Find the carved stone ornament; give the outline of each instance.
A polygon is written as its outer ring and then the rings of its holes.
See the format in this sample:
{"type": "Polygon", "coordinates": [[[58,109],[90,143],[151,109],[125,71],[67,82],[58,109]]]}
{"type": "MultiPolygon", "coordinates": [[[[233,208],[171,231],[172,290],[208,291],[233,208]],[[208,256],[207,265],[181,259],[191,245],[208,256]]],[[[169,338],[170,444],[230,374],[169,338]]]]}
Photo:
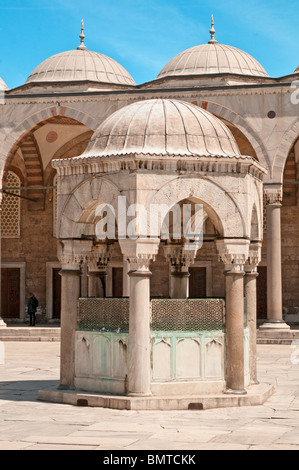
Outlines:
{"type": "Polygon", "coordinates": [[[101,244],[96,244],[96,245],[92,247],[92,251],[90,253],[87,257],[87,261],[89,270],[90,272],[94,272],[105,271],[108,264],[111,258],[112,246],[111,244],[107,244],[103,243],[101,244]]]}
{"type": "Polygon", "coordinates": [[[194,263],[195,258],[198,250],[198,247],[195,243],[193,247],[189,244],[183,244],[169,244],[164,246],[164,254],[166,258],[169,262],[171,267],[178,268],[187,268],[194,263]]]}
{"type": "Polygon", "coordinates": [[[226,270],[237,272],[243,272],[245,265],[248,259],[249,253],[249,249],[250,241],[246,239],[225,239],[223,240],[217,240],[216,245],[218,253],[218,259],[224,263],[226,270]]]}
{"type": "Polygon", "coordinates": [[[283,185],[278,185],[274,186],[268,186],[264,187],[264,192],[266,205],[277,204],[281,204],[283,195],[282,186],[283,185]]]}
{"type": "Polygon", "coordinates": [[[91,241],[87,240],[74,240],[59,240],[58,243],[57,255],[62,267],[65,269],[79,269],[82,262],[86,262],[89,254],[91,250],[91,241]]]}
{"type": "Polygon", "coordinates": [[[125,260],[129,261],[131,271],[148,271],[150,263],[154,260],[158,252],[160,240],[158,239],[144,238],[135,240],[127,238],[128,239],[119,239],[119,242],[123,256],[125,260]]]}

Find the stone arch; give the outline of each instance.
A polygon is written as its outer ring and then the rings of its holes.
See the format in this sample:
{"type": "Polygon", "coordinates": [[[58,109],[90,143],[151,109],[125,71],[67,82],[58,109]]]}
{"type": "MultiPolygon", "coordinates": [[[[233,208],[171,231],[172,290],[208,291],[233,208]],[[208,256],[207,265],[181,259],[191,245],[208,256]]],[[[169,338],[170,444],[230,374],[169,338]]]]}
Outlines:
{"type": "Polygon", "coordinates": [[[229,194],[224,189],[214,182],[205,178],[196,179],[184,178],[177,178],[166,184],[147,202],[147,209],[150,213],[152,205],[166,204],[170,208],[182,200],[192,198],[204,204],[204,209],[215,226],[221,237],[238,237],[242,238],[248,236],[248,229],[246,219],[237,204],[229,194]]]}
{"type": "Polygon", "coordinates": [[[115,212],[116,218],[118,213],[118,198],[121,194],[117,186],[110,181],[104,178],[91,177],[77,185],[72,192],[67,198],[64,203],[65,196],[58,195],[57,233],[58,238],[79,238],[83,235],[95,235],[94,230],[94,216],[97,206],[102,203],[111,205],[115,212]]]}
{"type": "Polygon", "coordinates": [[[2,181],[4,172],[8,169],[10,161],[17,149],[21,140],[25,138],[35,129],[39,126],[43,125],[43,123],[55,117],[66,117],[74,120],[94,131],[96,130],[100,123],[100,122],[90,115],[79,110],[72,108],[69,106],[60,106],[59,103],[39,110],[31,115],[27,116],[24,120],[20,122],[4,136],[2,146],[2,165],[0,168],[1,181],[2,181]]]}
{"type": "Polygon", "coordinates": [[[294,122],[284,134],[282,138],[274,159],[273,166],[272,178],[274,182],[283,182],[283,177],[285,165],[289,154],[290,150],[295,143],[299,136],[299,121],[294,122]]]}
{"type": "Polygon", "coordinates": [[[245,136],[248,140],[252,146],[257,156],[258,160],[265,168],[270,170],[271,167],[270,160],[267,150],[263,143],[261,139],[244,118],[237,113],[231,109],[217,103],[210,101],[201,102],[193,101],[193,103],[198,105],[202,107],[217,117],[222,118],[228,121],[238,128],[245,136]]]}

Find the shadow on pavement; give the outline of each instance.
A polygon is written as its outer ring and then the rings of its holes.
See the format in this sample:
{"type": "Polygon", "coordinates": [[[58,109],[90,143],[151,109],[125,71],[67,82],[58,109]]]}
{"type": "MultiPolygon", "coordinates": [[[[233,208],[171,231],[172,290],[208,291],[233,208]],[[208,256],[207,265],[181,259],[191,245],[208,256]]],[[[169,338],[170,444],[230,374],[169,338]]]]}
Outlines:
{"type": "Polygon", "coordinates": [[[39,390],[44,389],[57,389],[59,382],[58,380],[28,380],[24,381],[9,381],[0,382],[0,400],[17,401],[38,401],[38,394],[39,390]]]}

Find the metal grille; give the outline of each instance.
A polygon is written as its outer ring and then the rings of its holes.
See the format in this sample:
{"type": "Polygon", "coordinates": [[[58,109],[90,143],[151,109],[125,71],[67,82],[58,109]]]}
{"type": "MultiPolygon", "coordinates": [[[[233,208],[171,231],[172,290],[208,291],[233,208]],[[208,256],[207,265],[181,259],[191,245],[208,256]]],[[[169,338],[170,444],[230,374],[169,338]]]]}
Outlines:
{"type": "MultiPolygon", "coordinates": [[[[186,300],[168,299],[153,299],[151,302],[151,331],[186,331],[211,330],[222,330],[224,325],[224,299],[190,299],[186,300]]],[[[79,299],[78,316],[78,330],[84,330],[129,332],[129,298],[82,298],[79,299]]]]}
{"type": "MultiPolygon", "coordinates": [[[[8,194],[4,194],[2,203],[1,220],[1,234],[2,238],[12,238],[20,236],[20,197],[14,196],[8,194]]],[[[20,187],[20,180],[18,176],[14,173],[9,171],[5,184],[5,185],[9,191],[9,187],[20,187]]],[[[12,193],[20,196],[20,190],[15,189],[10,191],[12,193]]]]}
{"type": "Polygon", "coordinates": [[[222,330],[224,323],[224,299],[190,299],[186,300],[168,299],[156,299],[151,301],[152,307],[151,329],[154,331],[187,331],[210,330],[222,330]]]}
{"type": "Polygon", "coordinates": [[[129,332],[129,299],[125,298],[82,298],[79,299],[78,314],[78,330],[85,330],[112,331],[121,332],[129,332]]]}

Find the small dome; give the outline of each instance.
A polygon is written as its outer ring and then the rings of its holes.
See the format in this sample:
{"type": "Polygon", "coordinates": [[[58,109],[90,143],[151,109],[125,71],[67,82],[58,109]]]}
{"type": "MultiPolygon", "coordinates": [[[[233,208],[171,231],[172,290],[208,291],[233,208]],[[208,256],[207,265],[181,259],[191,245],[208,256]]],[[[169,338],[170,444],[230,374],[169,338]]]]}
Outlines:
{"type": "Polygon", "coordinates": [[[137,85],[130,74],[117,62],[113,59],[102,54],[88,50],[84,43],[83,20],[80,35],[81,43],[76,50],[67,51],[57,54],[47,59],[38,66],[30,75],[26,81],[25,84],[38,83],[50,83],[87,81],[113,84],[120,85],[137,85]]]}
{"type": "Polygon", "coordinates": [[[262,66],[251,56],[245,52],[234,47],[226,45],[218,44],[214,37],[215,33],[213,16],[212,15],[211,37],[210,41],[206,44],[195,46],[180,53],[167,63],[158,75],[157,79],[175,76],[202,75],[211,74],[234,74],[261,77],[267,77],[268,75],[262,66]]]}
{"type": "Polygon", "coordinates": [[[102,54],[86,50],[73,50],[60,53],[49,58],[40,64],[30,75],[26,81],[26,84],[33,83],[55,83],[60,82],[87,81],[126,85],[136,85],[133,79],[127,71],[118,63],[114,60],[102,54]]]}
{"type": "Polygon", "coordinates": [[[102,123],[94,134],[87,148],[82,157],[115,156],[138,154],[165,156],[181,155],[186,156],[218,156],[223,157],[240,155],[240,150],[230,130],[217,118],[208,112],[190,103],[169,99],[150,99],[148,100],[135,102],[115,112],[102,123]]]}

